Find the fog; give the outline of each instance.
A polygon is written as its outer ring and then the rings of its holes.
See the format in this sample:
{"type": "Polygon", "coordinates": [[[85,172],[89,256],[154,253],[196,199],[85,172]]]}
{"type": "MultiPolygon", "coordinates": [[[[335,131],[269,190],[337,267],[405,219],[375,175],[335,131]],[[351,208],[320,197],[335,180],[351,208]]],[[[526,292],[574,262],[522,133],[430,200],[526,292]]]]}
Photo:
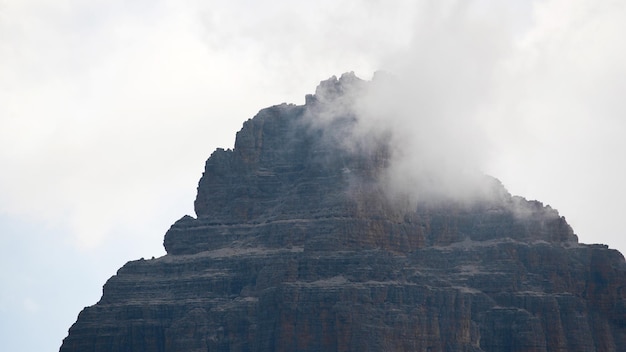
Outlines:
{"type": "MultiPolygon", "coordinates": [[[[510,85],[515,85],[515,78],[509,68],[516,55],[515,37],[521,29],[514,24],[516,6],[488,5],[484,3],[456,2],[420,2],[411,31],[413,35],[406,47],[387,55],[381,62],[382,71],[377,71],[370,84],[356,84],[349,96],[333,103],[332,110],[321,112],[320,120],[328,120],[335,116],[353,114],[357,116],[357,130],[350,135],[334,137],[351,148],[353,144],[362,148],[365,140],[380,141],[385,135],[390,137],[392,159],[384,179],[384,187],[392,194],[404,194],[410,196],[412,202],[437,198],[447,198],[466,201],[485,194],[483,173],[497,152],[499,138],[492,135],[508,133],[493,128],[502,107],[501,100],[511,98],[510,85]]],[[[351,80],[343,75],[344,86],[351,80]]]]}

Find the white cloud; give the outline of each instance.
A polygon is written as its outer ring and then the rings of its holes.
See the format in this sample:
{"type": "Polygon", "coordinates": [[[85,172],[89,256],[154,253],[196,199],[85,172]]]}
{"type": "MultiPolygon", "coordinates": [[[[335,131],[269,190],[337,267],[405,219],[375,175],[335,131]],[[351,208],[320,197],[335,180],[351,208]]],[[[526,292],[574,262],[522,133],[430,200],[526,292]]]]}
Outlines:
{"type": "Polygon", "coordinates": [[[337,70],[360,70],[366,74],[374,69],[373,54],[404,43],[408,34],[395,35],[398,29],[408,23],[408,15],[393,24],[387,20],[409,6],[409,1],[393,9],[375,1],[362,7],[356,2],[309,4],[305,12],[300,5],[270,6],[253,2],[217,3],[159,1],[142,3],[77,1],[73,2],[5,2],[1,25],[7,34],[1,40],[0,77],[0,157],[10,172],[0,175],[0,209],[7,213],[41,217],[52,222],[67,221],[77,244],[90,248],[100,244],[119,223],[153,221],[149,214],[159,213],[171,192],[187,194],[189,204],[183,212],[191,212],[193,189],[202,169],[202,162],[214,148],[232,146],[235,132],[247,118],[263,107],[285,101],[301,103],[304,97],[319,81],[337,70]]]}
{"type": "Polygon", "coordinates": [[[497,100],[499,107],[494,110],[492,122],[493,134],[498,137],[496,145],[500,154],[494,171],[516,192],[550,202],[566,216],[583,241],[608,243],[619,248],[626,248],[626,243],[614,236],[618,226],[609,219],[619,217],[621,199],[625,196],[623,183],[617,180],[626,178],[626,170],[621,162],[626,146],[619,134],[626,128],[626,103],[619,97],[626,87],[626,44],[617,37],[625,30],[626,6],[620,1],[549,1],[536,3],[533,28],[519,42],[500,77],[497,100]]]}

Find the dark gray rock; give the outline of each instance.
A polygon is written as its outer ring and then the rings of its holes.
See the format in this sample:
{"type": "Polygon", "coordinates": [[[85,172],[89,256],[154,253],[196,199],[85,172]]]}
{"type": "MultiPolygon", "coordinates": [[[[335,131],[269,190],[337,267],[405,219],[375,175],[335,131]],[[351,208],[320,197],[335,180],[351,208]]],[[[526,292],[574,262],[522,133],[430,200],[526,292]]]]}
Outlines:
{"type": "Polygon", "coordinates": [[[357,118],[346,109],[322,125],[315,122],[328,106],[342,103],[368,84],[349,74],[323,82],[305,106],[281,105],[265,109],[242,126],[233,150],[217,150],[208,158],[195,203],[197,218],[185,215],[166,232],[164,244],[168,254],[158,259],[131,261],[104,285],[102,300],[81,312],[59,351],[558,351],[621,351],[626,345],[626,265],[621,254],[604,246],[579,244],[570,226],[556,211],[540,203],[510,196],[498,181],[485,177],[492,196],[469,203],[449,201],[419,204],[408,210],[386,196],[378,180],[391,161],[388,142],[386,138],[348,149],[338,136],[349,134],[357,118]]]}

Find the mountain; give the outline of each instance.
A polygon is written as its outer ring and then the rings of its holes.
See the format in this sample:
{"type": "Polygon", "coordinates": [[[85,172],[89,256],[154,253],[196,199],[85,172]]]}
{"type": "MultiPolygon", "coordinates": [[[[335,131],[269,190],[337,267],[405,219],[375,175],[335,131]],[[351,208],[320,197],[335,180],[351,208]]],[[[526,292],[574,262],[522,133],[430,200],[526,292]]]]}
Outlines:
{"type": "Polygon", "coordinates": [[[472,181],[470,197],[438,192],[432,194],[390,191],[390,173],[399,147],[388,133],[359,133],[359,116],[352,103],[374,83],[362,81],[351,73],[324,81],[302,106],[282,104],[262,110],[237,133],[234,150],[217,149],[207,160],[195,202],[196,217],[186,215],[172,225],[164,237],[165,257],[127,262],[104,286],[101,301],[81,312],[61,345],[60,352],[147,351],[584,351],[624,351],[626,344],[626,264],[622,255],[604,245],[582,245],[564,218],[547,205],[512,195],[495,179],[484,175],[472,181]]]}

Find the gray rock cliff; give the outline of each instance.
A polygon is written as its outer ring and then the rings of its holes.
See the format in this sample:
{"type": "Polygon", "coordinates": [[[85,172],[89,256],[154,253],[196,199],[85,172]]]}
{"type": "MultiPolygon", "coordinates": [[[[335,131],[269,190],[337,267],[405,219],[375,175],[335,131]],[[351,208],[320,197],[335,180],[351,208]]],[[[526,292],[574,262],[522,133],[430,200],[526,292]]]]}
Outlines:
{"type": "Polygon", "coordinates": [[[358,119],[348,108],[319,124],[319,117],[369,84],[349,74],[322,82],[303,107],[285,104],[263,109],[238,132],[234,150],[216,150],[207,161],[195,202],[196,217],[184,216],[169,228],[163,241],[168,255],[156,259],[127,262],[104,286],[101,301],[81,312],[62,344],[60,352],[147,351],[618,351],[626,351],[626,266],[622,254],[603,245],[581,245],[567,222],[553,209],[538,202],[511,196],[497,180],[485,176],[483,183],[488,195],[470,202],[441,201],[404,204],[388,196],[380,182],[391,161],[390,141],[383,137],[372,142],[347,147],[341,136],[348,134],[358,119]]]}

